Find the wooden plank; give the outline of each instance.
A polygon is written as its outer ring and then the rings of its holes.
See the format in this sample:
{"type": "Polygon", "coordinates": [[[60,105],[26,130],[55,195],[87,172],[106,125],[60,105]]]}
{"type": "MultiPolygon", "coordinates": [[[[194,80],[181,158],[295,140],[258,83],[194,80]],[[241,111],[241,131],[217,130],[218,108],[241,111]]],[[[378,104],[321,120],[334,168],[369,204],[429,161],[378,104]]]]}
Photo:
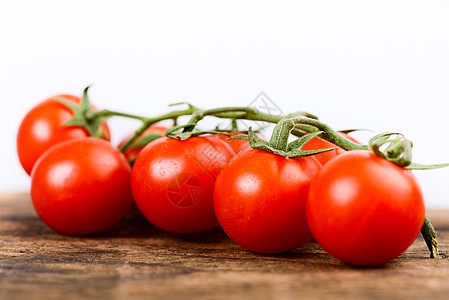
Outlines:
{"type": "MultiPolygon", "coordinates": [[[[449,259],[430,259],[421,236],[401,257],[379,268],[358,268],[346,265],[331,257],[313,242],[291,253],[276,255],[261,255],[247,251],[235,244],[220,230],[200,234],[182,235],[163,232],[146,222],[138,222],[128,219],[101,235],[82,238],[65,236],[52,231],[35,214],[28,194],[4,194],[0,195],[0,299],[203,299],[248,299],[295,299],[301,297],[313,299],[359,299],[402,298],[413,299],[433,297],[447,298],[449,294],[449,259]]],[[[439,232],[439,241],[441,249],[449,249],[449,211],[429,211],[428,215],[439,232]]]]}

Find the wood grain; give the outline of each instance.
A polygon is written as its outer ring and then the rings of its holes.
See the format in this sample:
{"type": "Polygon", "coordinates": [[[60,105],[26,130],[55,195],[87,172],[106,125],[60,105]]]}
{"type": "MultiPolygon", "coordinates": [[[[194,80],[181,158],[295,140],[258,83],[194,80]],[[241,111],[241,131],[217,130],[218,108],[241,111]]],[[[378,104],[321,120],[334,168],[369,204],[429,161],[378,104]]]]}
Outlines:
{"type": "MultiPolygon", "coordinates": [[[[276,255],[260,255],[245,250],[235,244],[220,230],[200,234],[182,235],[163,232],[146,222],[127,219],[104,234],[82,238],[61,235],[48,228],[35,214],[28,194],[4,194],[0,195],[0,299],[239,299],[298,299],[382,299],[401,298],[413,299],[435,297],[445,299],[449,297],[449,259],[430,259],[425,245],[421,237],[401,256],[392,262],[377,268],[357,268],[346,265],[331,257],[313,242],[291,253],[276,255]]],[[[429,211],[428,215],[438,231],[440,248],[449,250],[449,211],[429,211]]]]}

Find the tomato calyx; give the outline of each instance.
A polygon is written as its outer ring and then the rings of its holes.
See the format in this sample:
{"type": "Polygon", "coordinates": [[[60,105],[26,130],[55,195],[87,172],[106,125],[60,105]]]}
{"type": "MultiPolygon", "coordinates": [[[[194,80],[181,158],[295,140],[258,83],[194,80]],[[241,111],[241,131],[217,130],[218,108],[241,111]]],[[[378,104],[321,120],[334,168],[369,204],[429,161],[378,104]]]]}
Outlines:
{"type": "Polygon", "coordinates": [[[321,134],[322,132],[318,132],[307,134],[292,142],[287,145],[287,150],[283,149],[278,145],[271,143],[271,139],[269,142],[263,140],[256,135],[252,129],[252,127],[250,127],[247,135],[238,135],[228,138],[231,139],[243,139],[248,140],[252,148],[264,151],[280,156],[287,158],[291,158],[304,157],[313,155],[324,152],[333,150],[335,148],[330,148],[315,150],[301,150],[302,146],[304,145],[313,138],[321,134]]]}
{"type": "Polygon", "coordinates": [[[72,110],[74,117],[63,124],[66,126],[76,126],[83,127],[92,136],[101,138],[103,135],[103,131],[101,125],[105,122],[106,118],[101,116],[97,116],[91,105],[89,100],[88,93],[89,86],[84,89],[82,100],[79,105],[73,103],[62,98],[56,98],[56,100],[62,103],[72,110]]]}
{"type": "MultiPolygon", "coordinates": [[[[264,151],[287,158],[291,158],[304,157],[313,155],[333,150],[334,148],[329,148],[313,150],[302,150],[302,147],[313,138],[323,133],[323,131],[316,131],[311,133],[307,133],[292,142],[288,142],[290,135],[298,123],[288,115],[284,117],[278,122],[273,131],[270,141],[265,141],[259,138],[250,127],[248,131],[248,135],[237,135],[230,138],[231,139],[244,139],[248,140],[252,148],[264,151]]],[[[304,124],[298,124],[302,126],[304,124]]]]}
{"type": "Polygon", "coordinates": [[[411,164],[412,160],[412,149],[413,145],[412,141],[406,139],[404,135],[400,133],[383,133],[376,135],[370,139],[369,144],[369,149],[377,156],[385,159],[401,167],[405,167],[411,164]]]}
{"type": "Polygon", "coordinates": [[[426,165],[412,162],[412,152],[413,142],[405,138],[404,134],[398,133],[386,132],[374,136],[369,142],[369,150],[377,156],[385,159],[405,169],[422,170],[427,170],[445,167],[449,166],[449,163],[426,165]]]}

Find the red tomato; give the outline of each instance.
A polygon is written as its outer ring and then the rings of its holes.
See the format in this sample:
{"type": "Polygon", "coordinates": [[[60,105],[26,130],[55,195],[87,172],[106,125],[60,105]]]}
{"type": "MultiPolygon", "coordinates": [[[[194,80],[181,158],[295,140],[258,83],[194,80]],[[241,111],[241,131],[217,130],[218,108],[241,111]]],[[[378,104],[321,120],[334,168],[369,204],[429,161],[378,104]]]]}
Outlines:
{"type": "MultiPolygon", "coordinates": [[[[324,165],[329,161],[338,155],[339,155],[347,151],[337,146],[330,142],[318,137],[315,137],[312,139],[301,148],[304,150],[313,150],[329,148],[336,148],[336,149],[314,155],[315,158],[323,165],[324,165]]],[[[357,144],[360,144],[360,142],[345,133],[339,132],[339,134],[357,144]]]]}
{"type": "Polygon", "coordinates": [[[132,189],[135,201],[140,210],[148,220],[156,226],[166,231],[186,233],[208,231],[218,226],[213,206],[213,190],[216,178],[221,168],[227,165],[230,158],[235,155],[230,147],[216,136],[205,136],[203,137],[193,137],[183,141],[164,137],[156,140],[147,145],[138,156],[132,169],[132,189]]]}
{"type": "Polygon", "coordinates": [[[411,245],[418,235],[423,224],[425,211],[422,194],[417,181],[410,171],[403,169],[384,159],[377,157],[369,151],[348,151],[335,158],[323,167],[312,182],[307,203],[307,216],[310,228],[317,242],[330,254],[346,263],[363,266],[379,265],[391,261],[402,253],[411,245]]]}
{"type": "MultiPolygon", "coordinates": [[[[165,136],[165,134],[168,129],[169,128],[159,123],[156,123],[152,125],[146,130],[144,132],[140,137],[135,140],[134,144],[137,144],[140,140],[141,142],[142,138],[148,135],[154,133],[162,135],[160,136],[165,136]]],[[[140,152],[144,147],[145,146],[138,147],[132,146],[131,144],[131,146],[127,148],[124,152],[124,154],[127,159],[127,160],[131,162],[135,160],[140,152]]],[[[118,144],[117,148],[119,148],[119,149],[131,138],[133,134],[131,134],[126,137],[118,144]]]]}
{"type": "MultiPolygon", "coordinates": [[[[75,126],[64,126],[63,123],[73,118],[73,112],[64,104],[55,99],[60,98],[79,104],[82,100],[80,98],[72,95],[57,95],[42,102],[30,110],[24,118],[19,128],[17,138],[17,150],[19,159],[25,171],[30,175],[33,166],[38,158],[48,149],[52,146],[61,142],[73,139],[83,138],[90,135],[85,129],[75,126]]],[[[104,138],[110,140],[110,132],[105,122],[102,127],[104,138]]]]}
{"type": "Polygon", "coordinates": [[[130,183],[131,168],[123,155],[108,142],[94,137],[67,141],[54,146],[47,151],[38,159],[32,173],[31,196],[37,214],[48,226],[61,233],[72,235],[84,235],[98,233],[114,226],[125,216],[132,203],[132,195],[130,183]]]}
{"type": "Polygon", "coordinates": [[[297,158],[288,159],[259,150],[251,149],[241,153],[230,162],[228,167],[221,171],[216,182],[214,194],[214,202],[215,210],[219,223],[228,236],[235,242],[249,250],[262,253],[278,253],[292,250],[303,245],[312,239],[306,220],[305,205],[310,183],[322,165],[313,157],[297,158]]]}

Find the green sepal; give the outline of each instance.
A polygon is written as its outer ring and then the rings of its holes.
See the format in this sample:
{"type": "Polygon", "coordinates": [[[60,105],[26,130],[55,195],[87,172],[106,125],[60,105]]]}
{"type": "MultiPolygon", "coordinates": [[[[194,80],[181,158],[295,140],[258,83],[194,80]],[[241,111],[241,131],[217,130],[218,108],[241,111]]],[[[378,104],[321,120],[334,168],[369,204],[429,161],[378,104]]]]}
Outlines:
{"type": "Polygon", "coordinates": [[[289,153],[291,158],[302,157],[304,157],[322,153],[334,150],[335,148],[328,148],[313,150],[302,150],[302,147],[308,142],[312,139],[323,133],[323,131],[318,131],[320,132],[316,132],[308,134],[290,143],[288,146],[289,153]]]}
{"type": "Polygon", "coordinates": [[[161,137],[162,137],[162,135],[155,133],[151,133],[147,135],[146,135],[140,140],[132,145],[134,146],[133,147],[139,148],[145,146],[151,142],[161,137]]]}
{"type": "Polygon", "coordinates": [[[323,133],[323,131],[319,131],[313,133],[307,134],[303,136],[288,144],[288,150],[290,151],[296,148],[301,148],[308,142],[312,139],[319,135],[323,133]]]}
{"type": "MultiPolygon", "coordinates": [[[[313,155],[329,151],[336,149],[334,148],[329,148],[314,150],[301,150],[301,147],[305,145],[309,141],[323,132],[316,132],[308,134],[288,144],[288,151],[284,151],[276,148],[268,142],[260,139],[253,131],[251,126],[248,131],[248,135],[240,135],[234,136],[228,139],[244,139],[249,141],[250,145],[253,149],[257,149],[288,158],[293,158],[304,157],[313,155]]],[[[278,128],[279,135],[283,131],[282,128],[278,128]]]]}
{"type": "Polygon", "coordinates": [[[167,130],[166,135],[167,137],[175,139],[184,140],[188,139],[188,138],[202,135],[207,134],[217,134],[230,135],[230,133],[225,131],[210,130],[198,131],[188,131],[177,133],[175,133],[181,129],[183,129],[188,128],[192,126],[195,126],[195,124],[190,123],[182,125],[176,126],[175,126],[167,130]]]}
{"type": "Polygon", "coordinates": [[[316,127],[307,125],[299,124],[295,124],[295,122],[291,119],[300,117],[305,118],[301,113],[292,113],[285,116],[278,122],[273,130],[273,132],[269,142],[270,146],[274,148],[279,149],[286,152],[289,151],[288,146],[288,140],[289,136],[292,131],[298,132],[304,133],[305,136],[310,132],[317,132],[319,131],[316,127]]]}
{"type": "Polygon", "coordinates": [[[405,167],[411,164],[412,160],[412,151],[413,143],[409,140],[405,138],[403,134],[399,133],[392,133],[388,132],[379,134],[370,139],[369,144],[369,150],[373,152],[377,156],[385,159],[401,167],[405,167]],[[380,148],[387,144],[387,147],[383,150],[380,148]]]}
{"type": "Polygon", "coordinates": [[[284,151],[277,149],[274,147],[270,145],[270,143],[265,141],[261,139],[256,135],[252,129],[252,127],[249,127],[248,132],[247,138],[241,138],[243,139],[247,139],[249,142],[250,146],[254,149],[265,151],[274,154],[285,157],[289,157],[288,153],[284,151]]]}
{"type": "Polygon", "coordinates": [[[61,98],[56,98],[56,100],[62,103],[68,107],[73,112],[74,116],[73,118],[65,122],[63,125],[68,126],[77,126],[82,127],[88,131],[89,135],[96,137],[102,137],[103,133],[101,126],[104,123],[105,119],[104,117],[94,117],[96,118],[89,117],[95,114],[95,111],[92,109],[88,95],[89,86],[84,89],[82,101],[79,106],[71,102],[61,98]]]}
{"type": "Polygon", "coordinates": [[[290,157],[293,158],[303,157],[310,156],[326,152],[331,151],[337,149],[335,148],[327,148],[315,150],[302,150],[298,148],[299,149],[295,149],[289,152],[290,153],[290,157]]]}
{"type": "Polygon", "coordinates": [[[405,167],[404,168],[404,169],[417,170],[429,170],[441,168],[449,166],[449,163],[439,164],[426,165],[412,162],[412,163],[405,167]]]}

